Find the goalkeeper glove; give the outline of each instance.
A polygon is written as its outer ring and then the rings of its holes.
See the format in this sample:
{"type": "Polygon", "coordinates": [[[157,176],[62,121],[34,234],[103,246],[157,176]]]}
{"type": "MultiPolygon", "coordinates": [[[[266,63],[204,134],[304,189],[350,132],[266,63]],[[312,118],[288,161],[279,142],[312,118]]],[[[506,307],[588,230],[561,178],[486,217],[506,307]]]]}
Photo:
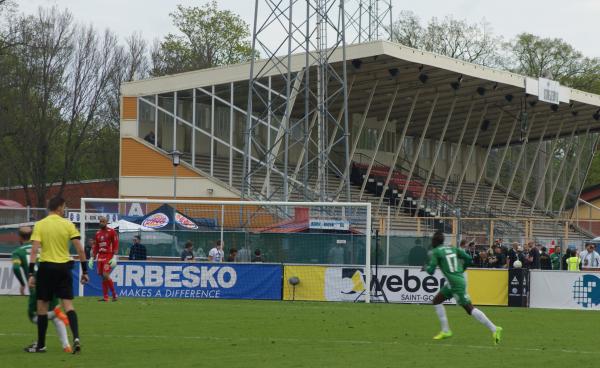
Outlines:
{"type": "Polygon", "coordinates": [[[109,262],[109,264],[111,267],[112,268],[116,267],[118,259],[116,255],[114,255],[109,262]]]}
{"type": "Polygon", "coordinates": [[[90,258],[88,262],[88,268],[91,270],[93,270],[93,267],[94,263],[93,258],[90,258]]]}

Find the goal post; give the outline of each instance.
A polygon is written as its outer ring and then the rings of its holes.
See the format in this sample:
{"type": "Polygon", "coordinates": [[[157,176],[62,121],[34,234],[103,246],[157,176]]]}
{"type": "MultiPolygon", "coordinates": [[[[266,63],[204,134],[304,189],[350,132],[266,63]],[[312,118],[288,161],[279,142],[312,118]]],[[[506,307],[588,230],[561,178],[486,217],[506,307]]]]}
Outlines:
{"type": "MultiPolygon", "coordinates": [[[[192,239],[198,252],[205,256],[198,259],[205,262],[210,248],[218,240],[225,241],[227,251],[237,246],[239,263],[253,262],[256,255],[250,253],[260,248],[267,252],[264,263],[281,264],[282,269],[288,265],[312,267],[341,266],[362,271],[361,292],[354,292],[356,301],[371,302],[371,251],[372,233],[371,202],[302,202],[219,200],[188,200],[132,198],[82,198],[78,215],[82,244],[88,244],[86,238],[94,235],[97,230],[97,217],[101,214],[109,215],[112,227],[117,227],[122,237],[122,246],[136,234],[156,245],[148,252],[157,259],[176,258],[187,240],[192,239]]],[[[283,288],[291,287],[283,278],[283,288]]],[[[126,258],[123,248],[119,258],[126,258]]],[[[358,276],[352,275],[354,282],[358,276]]]]}

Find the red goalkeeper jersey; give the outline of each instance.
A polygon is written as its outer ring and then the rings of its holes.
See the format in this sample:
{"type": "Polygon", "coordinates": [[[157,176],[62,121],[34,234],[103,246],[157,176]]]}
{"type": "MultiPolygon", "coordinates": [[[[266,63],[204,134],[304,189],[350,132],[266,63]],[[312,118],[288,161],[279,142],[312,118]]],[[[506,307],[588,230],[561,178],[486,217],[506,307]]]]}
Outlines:
{"type": "Polygon", "coordinates": [[[111,259],[118,251],[118,236],[114,229],[106,227],[107,228],[98,230],[95,236],[95,244],[92,250],[93,257],[97,256],[99,261],[107,261],[111,259]]]}

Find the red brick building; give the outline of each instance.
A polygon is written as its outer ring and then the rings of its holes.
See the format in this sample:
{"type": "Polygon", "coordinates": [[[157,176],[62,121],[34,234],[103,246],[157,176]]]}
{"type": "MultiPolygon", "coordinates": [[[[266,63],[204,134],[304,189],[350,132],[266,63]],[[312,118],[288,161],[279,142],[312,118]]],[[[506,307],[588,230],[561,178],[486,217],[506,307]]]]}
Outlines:
{"type": "MultiPolygon", "coordinates": [[[[81,197],[118,198],[118,180],[114,179],[100,179],[98,180],[92,180],[77,182],[71,182],[66,184],[63,192],[63,196],[66,201],[67,207],[74,208],[79,208],[81,197]]],[[[16,201],[24,206],[27,206],[26,196],[23,188],[19,187],[13,187],[7,188],[0,188],[0,198],[16,201]]],[[[50,199],[57,194],[60,188],[60,183],[52,185],[49,189],[46,200],[50,199]]],[[[37,197],[35,193],[32,189],[28,189],[32,207],[35,207],[37,203],[37,197]]]]}

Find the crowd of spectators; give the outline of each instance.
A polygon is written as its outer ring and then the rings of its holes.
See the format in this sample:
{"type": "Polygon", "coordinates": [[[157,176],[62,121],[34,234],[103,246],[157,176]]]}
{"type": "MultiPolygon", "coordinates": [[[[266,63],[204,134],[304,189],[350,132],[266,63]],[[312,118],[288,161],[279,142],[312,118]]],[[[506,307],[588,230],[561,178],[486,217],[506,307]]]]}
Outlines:
{"type": "MultiPolygon", "coordinates": [[[[253,251],[248,247],[244,247],[238,251],[238,249],[234,247],[229,248],[227,257],[225,257],[224,244],[221,240],[217,240],[214,245],[210,250],[206,259],[204,258],[202,249],[197,249],[194,252],[194,246],[193,242],[188,240],[184,245],[184,248],[179,257],[182,262],[196,262],[200,261],[217,262],[251,262],[258,263],[265,262],[261,249],[257,248],[253,251]],[[199,250],[200,256],[195,255],[199,250]]],[[[141,237],[138,235],[133,236],[133,243],[130,247],[128,253],[128,259],[137,261],[142,260],[147,260],[147,248],[142,243],[141,237]]],[[[94,240],[91,238],[85,248],[85,253],[90,252],[93,246],[94,240]]]]}
{"type": "Polygon", "coordinates": [[[491,247],[482,249],[478,249],[473,241],[462,240],[459,245],[466,252],[473,258],[473,267],[480,268],[487,268],[510,269],[515,268],[515,265],[529,269],[556,270],[568,270],[573,271],[584,270],[600,270],[600,254],[596,252],[594,243],[587,243],[584,250],[580,252],[572,248],[567,248],[564,253],[559,245],[548,249],[540,243],[530,241],[524,246],[517,242],[510,243],[510,247],[504,244],[502,239],[497,239],[491,247]]]}

